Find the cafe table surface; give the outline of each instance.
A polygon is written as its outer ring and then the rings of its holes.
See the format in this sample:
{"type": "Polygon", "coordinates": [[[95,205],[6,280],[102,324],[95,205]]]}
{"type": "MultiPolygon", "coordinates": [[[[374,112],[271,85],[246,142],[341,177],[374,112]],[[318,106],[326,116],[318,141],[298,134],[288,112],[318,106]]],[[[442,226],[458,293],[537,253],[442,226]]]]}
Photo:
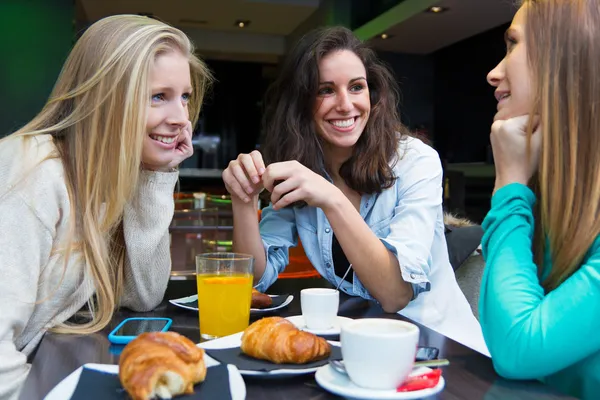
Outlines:
{"type": "MultiPolygon", "coordinates": [[[[181,309],[170,304],[167,300],[195,294],[195,281],[170,283],[163,302],[153,312],[137,313],[127,310],[118,310],[108,327],[99,333],[87,335],[70,335],[46,333],[33,359],[31,370],[23,388],[20,398],[24,400],[42,399],[54,386],[83,364],[90,363],[117,364],[121,347],[112,345],[107,338],[108,333],[125,318],[139,316],[169,317],[174,321],[170,329],[184,335],[196,342],[200,341],[198,317],[197,312],[181,309]]],[[[420,346],[432,346],[440,349],[439,357],[449,359],[450,365],[442,369],[446,384],[444,391],[427,399],[483,399],[487,400],[522,399],[540,400],[547,399],[570,399],[538,381],[512,381],[501,378],[495,372],[490,359],[434,331],[417,324],[420,328],[420,346]]],[[[287,400],[292,399],[332,400],[341,398],[326,391],[317,384],[312,374],[294,377],[273,379],[244,377],[248,400],[273,399],[287,400]]],[[[411,321],[397,314],[387,314],[374,302],[341,294],[339,315],[352,318],[386,318],[411,321]]],[[[293,302],[273,315],[288,316],[301,314],[299,293],[302,287],[327,286],[322,280],[308,279],[281,279],[267,291],[271,294],[289,293],[294,295],[293,302]]]]}

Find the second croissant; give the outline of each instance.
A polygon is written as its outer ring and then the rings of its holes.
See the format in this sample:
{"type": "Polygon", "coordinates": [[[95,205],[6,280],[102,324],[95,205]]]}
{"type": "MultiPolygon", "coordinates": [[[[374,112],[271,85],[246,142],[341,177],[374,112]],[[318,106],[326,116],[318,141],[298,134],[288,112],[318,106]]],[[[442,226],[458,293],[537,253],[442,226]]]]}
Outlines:
{"type": "Polygon", "coordinates": [[[241,349],[246,355],[259,359],[267,360],[277,364],[303,364],[324,359],[330,356],[331,350],[329,343],[324,339],[311,333],[300,330],[292,323],[286,319],[279,317],[268,317],[259,320],[250,325],[244,332],[241,341],[241,349]]]}

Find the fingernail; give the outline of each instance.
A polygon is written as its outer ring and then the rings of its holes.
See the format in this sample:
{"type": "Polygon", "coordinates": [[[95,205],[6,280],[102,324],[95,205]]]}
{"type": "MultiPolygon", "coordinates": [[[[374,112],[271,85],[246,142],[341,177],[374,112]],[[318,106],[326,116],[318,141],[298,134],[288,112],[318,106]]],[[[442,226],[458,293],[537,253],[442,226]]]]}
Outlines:
{"type": "Polygon", "coordinates": [[[253,192],[253,188],[249,187],[247,189],[246,187],[246,192],[250,194],[253,192]]]}
{"type": "Polygon", "coordinates": [[[262,175],[265,171],[265,168],[261,168],[263,167],[259,168],[258,173],[262,175]]]}
{"type": "Polygon", "coordinates": [[[258,183],[260,179],[259,178],[258,176],[254,176],[252,179],[252,180],[254,183],[258,183]]]}
{"type": "Polygon", "coordinates": [[[244,202],[248,203],[250,200],[248,197],[245,197],[243,198],[244,202]]]}

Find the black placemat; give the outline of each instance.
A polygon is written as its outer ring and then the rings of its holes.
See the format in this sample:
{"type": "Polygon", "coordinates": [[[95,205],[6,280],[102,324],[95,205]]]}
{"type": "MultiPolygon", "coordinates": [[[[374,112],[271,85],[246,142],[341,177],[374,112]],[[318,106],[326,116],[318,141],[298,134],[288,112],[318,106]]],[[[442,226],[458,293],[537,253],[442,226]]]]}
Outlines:
{"type": "Polygon", "coordinates": [[[331,345],[331,355],[326,359],[304,364],[276,364],[269,361],[256,359],[248,356],[243,353],[239,347],[224,349],[205,349],[205,352],[211,357],[222,363],[235,365],[239,370],[267,372],[282,369],[300,370],[319,367],[327,364],[331,360],[342,360],[341,347],[331,345]]]}
{"type": "MultiPolygon", "coordinates": [[[[257,308],[253,308],[250,310],[262,311],[267,310],[281,306],[287,299],[289,296],[289,294],[285,294],[281,295],[276,295],[272,297],[272,305],[263,309],[257,308]]],[[[198,309],[198,300],[193,300],[195,301],[186,302],[178,301],[177,303],[190,307],[198,309]]]]}
{"type": "MultiPolygon", "coordinates": [[[[118,375],[86,368],[83,368],[80,378],[71,400],[105,400],[110,399],[129,400],[129,396],[122,387],[118,375]]],[[[229,373],[226,365],[220,365],[207,368],[207,375],[205,381],[194,386],[194,394],[177,396],[177,399],[185,400],[200,399],[223,400],[232,400],[229,384],[229,373]]]]}

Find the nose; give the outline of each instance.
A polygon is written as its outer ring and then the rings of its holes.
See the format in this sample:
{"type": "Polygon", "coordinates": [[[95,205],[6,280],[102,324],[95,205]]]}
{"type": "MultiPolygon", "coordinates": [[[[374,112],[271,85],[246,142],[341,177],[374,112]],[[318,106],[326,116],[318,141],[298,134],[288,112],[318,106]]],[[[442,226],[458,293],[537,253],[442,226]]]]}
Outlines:
{"type": "Polygon", "coordinates": [[[487,76],[487,80],[490,85],[494,87],[498,87],[503,79],[505,78],[505,59],[503,59],[496,67],[489,72],[487,76]]]}
{"type": "Polygon", "coordinates": [[[188,107],[187,103],[179,101],[175,101],[171,103],[166,121],[168,124],[173,125],[180,127],[184,127],[187,123],[189,119],[189,114],[188,107]]]}
{"type": "Polygon", "coordinates": [[[346,91],[341,91],[337,96],[337,101],[336,108],[338,112],[343,113],[348,113],[352,110],[353,106],[350,96],[346,91]]]}

